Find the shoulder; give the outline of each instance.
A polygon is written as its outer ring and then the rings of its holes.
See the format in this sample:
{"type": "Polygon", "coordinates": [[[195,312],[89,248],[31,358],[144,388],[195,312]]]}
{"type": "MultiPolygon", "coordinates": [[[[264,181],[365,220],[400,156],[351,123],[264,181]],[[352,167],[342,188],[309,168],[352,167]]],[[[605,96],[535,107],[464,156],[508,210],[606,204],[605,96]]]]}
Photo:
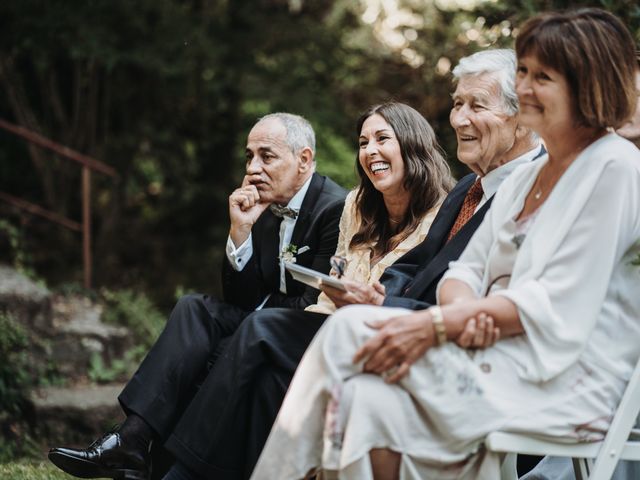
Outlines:
{"type": "Polygon", "coordinates": [[[460,179],[453,188],[449,194],[450,195],[456,193],[460,191],[464,191],[468,190],[475,181],[478,176],[474,173],[469,173],[460,179]]]}
{"type": "Polygon", "coordinates": [[[349,210],[355,213],[356,204],[356,200],[358,189],[356,188],[348,192],[345,201],[345,210],[349,210]]]}
{"type": "Polygon", "coordinates": [[[312,184],[316,186],[320,189],[321,195],[338,200],[344,200],[347,195],[347,190],[342,187],[335,182],[329,177],[314,173],[312,179],[312,184]]]}
{"type": "Polygon", "coordinates": [[[610,134],[593,143],[584,153],[589,163],[594,163],[603,162],[608,169],[613,169],[620,172],[625,171],[631,173],[640,171],[640,150],[632,143],[616,134],[610,134]]]}
{"type": "Polygon", "coordinates": [[[302,210],[315,216],[322,216],[326,215],[339,217],[341,215],[347,191],[332,180],[330,178],[314,173],[310,184],[301,207],[302,210]]]}

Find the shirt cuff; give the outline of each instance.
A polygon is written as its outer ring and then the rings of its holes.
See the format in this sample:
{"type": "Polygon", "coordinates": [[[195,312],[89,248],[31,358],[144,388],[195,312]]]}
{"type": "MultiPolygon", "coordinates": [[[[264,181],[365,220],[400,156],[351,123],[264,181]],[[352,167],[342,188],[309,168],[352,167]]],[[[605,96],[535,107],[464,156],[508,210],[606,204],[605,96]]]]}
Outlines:
{"type": "Polygon", "coordinates": [[[246,241],[237,248],[235,246],[229,235],[227,240],[226,251],[227,258],[234,270],[241,271],[251,258],[253,253],[252,242],[252,236],[250,234],[246,241]]]}

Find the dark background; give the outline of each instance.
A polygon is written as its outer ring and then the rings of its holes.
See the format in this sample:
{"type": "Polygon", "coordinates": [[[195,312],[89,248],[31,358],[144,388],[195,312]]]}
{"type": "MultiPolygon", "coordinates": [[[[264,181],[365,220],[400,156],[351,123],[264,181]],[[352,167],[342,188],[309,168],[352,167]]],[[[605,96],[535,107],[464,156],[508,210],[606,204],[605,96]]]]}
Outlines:
{"type": "MultiPolygon", "coordinates": [[[[360,112],[373,103],[394,99],[408,103],[425,115],[434,127],[457,176],[463,173],[455,161],[455,140],[448,122],[451,87],[449,70],[461,57],[486,47],[511,46],[518,23],[539,11],[577,5],[559,1],[474,2],[450,0],[430,1],[263,0],[5,0],[0,3],[0,118],[19,124],[112,166],[120,175],[119,181],[93,174],[93,220],[94,286],[135,289],[151,296],[162,308],[170,308],[177,293],[191,290],[218,293],[219,269],[228,227],[227,196],[242,178],[244,140],[256,117],[276,110],[303,114],[315,127],[318,139],[318,170],[348,187],[354,186],[355,122],[360,112]]],[[[0,202],[0,262],[15,264],[52,286],[82,284],[81,235],[0,202]]],[[[81,168],[0,129],[0,191],[17,196],[75,220],[81,219],[81,168]]],[[[590,3],[610,10],[622,17],[639,39],[640,11],[636,1],[602,1],[590,3]]]]}

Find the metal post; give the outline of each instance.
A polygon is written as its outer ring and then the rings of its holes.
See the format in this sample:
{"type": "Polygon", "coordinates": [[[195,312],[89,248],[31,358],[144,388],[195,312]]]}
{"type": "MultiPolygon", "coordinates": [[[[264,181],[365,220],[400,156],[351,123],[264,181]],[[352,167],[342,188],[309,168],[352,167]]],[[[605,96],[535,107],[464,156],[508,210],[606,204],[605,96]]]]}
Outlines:
{"type": "Polygon", "coordinates": [[[84,165],[82,171],[82,201],[83,253],[84,281],[85,289],[90,289],[92,284],[92,268],[91,245],[91,217],[90,213],[91,209],[91,172],[88,166],[84,165]]]}

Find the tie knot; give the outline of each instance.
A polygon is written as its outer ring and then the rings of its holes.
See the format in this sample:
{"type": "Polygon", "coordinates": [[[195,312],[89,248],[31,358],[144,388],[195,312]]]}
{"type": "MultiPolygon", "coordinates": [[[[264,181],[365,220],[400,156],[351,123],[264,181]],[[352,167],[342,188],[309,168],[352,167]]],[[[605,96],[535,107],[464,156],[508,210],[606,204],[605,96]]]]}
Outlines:
{"type": "Polygon", "coordinates": [[[275,216],[280,218],[287,217],[292,219],[296,219],[298,215],[298,210],[276,204],[271,204],[269,207],[271,211],[275,216]]]}

